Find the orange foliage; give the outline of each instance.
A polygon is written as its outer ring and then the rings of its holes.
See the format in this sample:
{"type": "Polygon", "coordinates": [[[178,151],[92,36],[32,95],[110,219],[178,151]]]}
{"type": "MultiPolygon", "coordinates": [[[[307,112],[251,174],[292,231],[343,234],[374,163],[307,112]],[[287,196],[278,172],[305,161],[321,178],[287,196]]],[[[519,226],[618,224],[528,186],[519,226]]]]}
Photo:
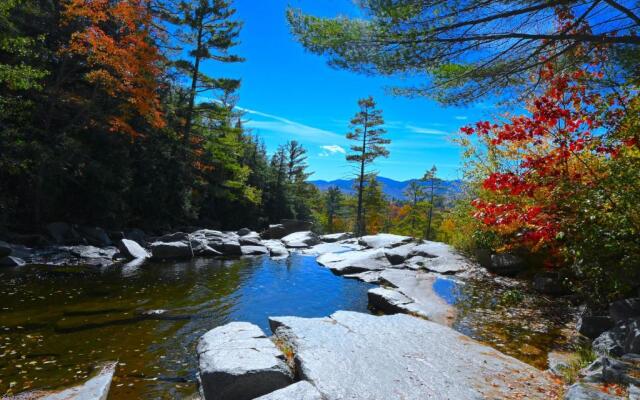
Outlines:
{"type": "Polygon", "coordinates": [[[160,62],[162,58],[151,36],[151,16],[147,6],[148,0],[123,0],[114,2],[107,0],[69,0],[64,11],[65,23],[80,22],[84,24],[84,28],[72,34],[69,44],[65,51],[70,53],[84,56],[92,70],[85,75],[87,81],[100,85],[109,96],[124,100],[114,116],[109,117],[109,124],[112,131],[123,132],[133,136],[138,135],[129,122],[137,116],[144,118],[153,127],[161,129],[165,124],[159,98],[156,92],[158,79],[161,72],[160,62]]]}

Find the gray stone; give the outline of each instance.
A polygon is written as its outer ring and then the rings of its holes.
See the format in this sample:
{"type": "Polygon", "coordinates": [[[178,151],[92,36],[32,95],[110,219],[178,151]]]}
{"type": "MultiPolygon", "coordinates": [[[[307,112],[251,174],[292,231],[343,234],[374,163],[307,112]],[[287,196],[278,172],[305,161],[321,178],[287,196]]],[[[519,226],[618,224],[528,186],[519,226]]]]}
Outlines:
{"type": "Polygon", "coordinates": [[[237,233],[239,236],[243,236],[247,235],[252,232],[249,228],[241,228],[241,229],[237,231],[237,233]]]}
{"type": "Polygon", "coordinates": [[[193,258],[193,253],[192,248],[189,242],[184,242],[180,241],[174,242],[168,242],[158,241],[150,244],[152,256],[153,258],[158,260],[167,259],[189,259],[193,258]]]}
{"type": "Polygon", "coordinates": [[[628,388],[629,400],[640,400],[640,386],[634,385],[630,385],[628,388]]]}
{"type": "Polygon", "coordinates": [[[124,235],[124,238],[135,241],[136,242],[141,245],[146,245],[147,243],[147,236],[145,232],[139,229],[131,229],[133,230],[126,231],[124,235]]]}
{"type": "Polygon", "coordinates": [[[88,244],[96,246],[101,247],[111,246],[113,244],[111,240],[105,230],[99,227],[80,226],[78,230],[80,234],[88,244]]]}
{"type": "Polygon", "coordinates": [[[613,327],[614,324],[612,319],[608,316],[600,316],[582,315],[579,319],[576,326],[579,333],[589,338],[594,339],[601,335],[605,331],[613,327]]]}
{"type": "Polygon", "coordinates": [[[33,391],[20,394],[6,399],[9,400],[100,400],[107,400],[109,391],[117,364],[116,362],[110,362],[104,364],[99,368],[99,372],[93,377],[81,385],[59,391],[33,391]]]}
{"type": "Polygon", "coordinates": [[[424,320],[401,314],[381,317],[339,310],[330,317],[318,318],[280,317],[270,318],[271,327],[277,337],[292,349],[300,378],[308,381],[316,387],[325,400],[367,399],[372,400],[402,399],[406,400],[443,399],[467,400],[516,398],[547,399],[559,388],[541,371],[479,343],[447,327],[424,320]]]}
{"type": "Polygon", "coordinates": [[[258,246],[262,245],[262,243],[260,237],[256,234],[255,236],[248,234],[247,235],[239,237],[239,239],[238,240],[241,246],[258,246]]]}
{"type": "Polygon", "coordinates": [[[0,257],[0,267],[17,267],[25,265],[27,263],[22,259],[17,257],[11,256],[6,256],[4,257],[0,257]]]}
{"type": "Polygon", "coordinates": [[[390,314],[401,313],[407,313],[406,305],[414,301],[396,290],[387,289],[382,287],[379,287],[368,290],[368,297],[369,305],[376,309],[390,314]]]}
{"type": "Polygon", "coordinates": [[[352,279],[356,279],[364,282],[371,283],[380,283],[381,271],[367,271],[363,272],[354,274],[347,274],[342,276],[345,278],[352,279]]]}
{"type": "Polygon", "coordinates": [[[11,255],[12,251],[12,247],[7,243],[3,241],[0,241],[0,258],[5,257],[11,255]]]}
{"type": "Polygon", "coordinates": [[[628,320],[628,319],[640,317],[640,298],[631,298],[612,302],[609,306],[609,313],[612,318],[614,322],[618,322],[628,320]]]}
{"type": "Polygon", "coordinates": [[[404,263],[409,257],[410,252],[416,247],[416,243],[409,243],[411,244],[406,244],[393,248],[385,250],[385,254],[392,265],[398,265],[404,263]]]}
{"type": "Polygon", "coordinates": [[[225,238],[218,242],[210,242],[211,247],[213,247],[217,251],[224,255],[233,256],[238,255],[242,255],[242,251],[241,246],[238,240],[234,238],[225,238]]]}
{"type": "Polygon", "coordinates": [[[262,243],[269,251],[271,257],[278,258],[287,257],[289,254],[289,252],[281,241],[277,240],[264,240],[262,243]]]}
{"type": "Polygon", "coordinates": [[[605,355],[620,356],[624,354],[624,349],[625,331],[615,328],[611,330],[605,331],[592,342],[592,348],[598,355],[605,355]]]}
{"type": "Polygon", "coordinates": [[[624,343],[624,353],[626,354],[631,353],[636,354],[640,354],[640,318],[636,318],[638,319],[629,320],[626,325],[626,333],[624,343]]]}
{"type": "Polygon", "coordinates": [[[486,268],[490,271],[499,275],[512,276],[517,274],[523,271],[526,267],[524,260],[520,257],[513,254],[503,253],[501,254],[493,254],[491,257],[491,262],[490,267],[486,268]]]}
{"type": "Polygon", "coordinates": [[[326,234],[321,236],[320,239],[325,242],[330,243],[336,242],[352,238],[353,234],[349,232],[341,232],[343,233],[338,233],[326,234]]]}
{"type": "Polygon", "coordinates": [[[408,255],[410,260],[414,260],[420,256],[419,265],[430,271],[442,274],[452,274],[468,270],[472,265],[468,259],[460,254],[452,247],[444,243],[428,241],[424,242],[413,247],[408,255]]]}
{"type": "Polygon", "coordinates": [[[321,243],[309,248],[302,251],[305,254],[315,254],[317,255],[329,253],[340,253],[350,251],[363,249],[358,245],[350,244],[346,244],[339,242],[330,242],[328,243],[321,243]]]}
{"type": "Polygon", "coordinates": [[[151,255],[141,246],[136,242],[132,240],[126,239],[121,239],[118,244],[118,247],[121,252],[128,260],[132,260],[142,258],[147,258],[151,255]]]}
{"type": "Polygon", "coordinates": [[[281,389],[260,397],[254,400],[323,400],[322,396],[318,390],[313,385],[306,381],[300,381],[281,389]]]}
{"type": "Polygon", "coordinates": [[[269,249],[267,247],[263,246],[241,246],[241,250],[243,255],[247,256],[254,255],[269,255],[270,253],[269,249]]]}
{"type": "Polygon", "coordinates": [[[324,254],[317,258],[318,263],[328,268],[333,272],[340,275],[345,274],[349,274],[367,271],[383,270],[392,267],[387,258],[383,249],[368,249],[366,250],[345,252],[343,253],[330,253],[324,254]]]}
{"type": "Polygon", "coordinates": [[[449,304],[441,297],[437,294],[433,288],[435,282],[438,278],[435,274],[418,271],[390,269],[382,272],[380,276],[381,281],[395,287],[398,292],[412,300],[412,302],[404,304],[398,304],[404,313],[417,315],[435,322],[448,326],[452,325],[455,319],[456,311],[454,307],[449,304]]]}
{"type": "Polygon", "coordinates": [[[285,387],[292,383],[293,379],[292,373],[284,362],[284,355],[264,333],[260,328],[255,325],[245,322],[234,322],[211,330],[201,337],[197,346],[197,350],[199,365],[199,377],[201,392],[205,400],[249,400],[285,387]]]}
{"type": "Polygon", "coordinates": [[[564,396],[564,400],[614,400],[623,399],[623,397],[612,395],[602,392],[598,386],[596,385],[581,382],[571,385],[566,391],[564,396]]]}
{"type": "Polygon", "coordinates": [[[569,368],[573,355],[572,353],[560,352],[549,352],[547,358],[548,368],[550,372],[558,376],[562,376],[563,371],[569,368]]]}
{"type": "Polygon", "coordinates": [[[310,231],[302,231],[289,234],[281,239],[285,246],[291,248],[306,248],[320,243],[320,241],[316,234],[310,231]]]}
{"type": "Polygon", "coordinates": [[[382,234],[363,236],[359,238],[359,243],[364,246],[370,248],[393,248],[412,241],[414,239],[407,236],[403,236],[392,234],[380,233],[382,234]]]}

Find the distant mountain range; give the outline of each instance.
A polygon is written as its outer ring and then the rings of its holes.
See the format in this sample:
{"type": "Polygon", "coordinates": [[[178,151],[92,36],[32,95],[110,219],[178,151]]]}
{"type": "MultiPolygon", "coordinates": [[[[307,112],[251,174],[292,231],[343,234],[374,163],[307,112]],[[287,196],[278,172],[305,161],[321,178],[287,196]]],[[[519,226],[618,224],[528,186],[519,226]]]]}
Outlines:
{"type": "MultiPolygon", "coordinates": [[[[377,177],[377,181],[382,185],[383,191],[389,198],[399,200],[406,200],[404,192],[411,182],[416,181],[425,187],[430,187],[430,181],[422,181],[415,179],[404,181],[399,181],[383,177],[377,177]]],[[[442,180],[437,182],[436,191],[437,195],[450,199],[455,198],[463,192],[465,183],[461,180],[452,180],[450,181],[442,180]]],[[[324,191],[328,190],[331,186],[337,186],[344,194],[355,194],[354,185],[355,179],[349,180],[339,179],[330,181],[320,180],[313,180],[309,182],[315,185],[319,190],[324,191]]]]}

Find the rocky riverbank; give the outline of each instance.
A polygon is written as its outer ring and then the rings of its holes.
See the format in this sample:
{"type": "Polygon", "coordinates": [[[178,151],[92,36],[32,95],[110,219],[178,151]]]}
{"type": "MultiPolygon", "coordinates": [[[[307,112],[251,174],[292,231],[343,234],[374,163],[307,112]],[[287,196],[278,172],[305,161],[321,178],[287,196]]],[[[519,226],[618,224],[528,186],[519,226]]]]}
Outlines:
{"type": "MultiPolygon", "coordinates": [[[[613,305],[608,315],[583,314],[578,325],[580,333],[595,339],[594,346],[601,358],[578,374],[579,382],[569,388],[562,388],[550,372],[541,372],[546,366],[546,352],[537,347],[538,340],[553,341],[560,349],[576,337],[572,307],[564,300],[529,294],[534,289],[544,292],[548,286],[495,275],[441,243],[418,241],[408,237],[384,234],[353,238],[347,233],[318,236],[309,230],[310,225],[297,221],[285,221],[260,233],[245,229],[233,232],[199,229],[153,237],[137,231],[119,239],[93,233],[94,239],[82,238],[78,245],[76,233],[59,229],[48,240],[62,242],[35,247],[0,242],[0,255],[5,264],[12,266],[31,264],[137,267],[148,261],[185,260],[201,257],[266,256],[285,259],[292,252],[314,255],[320,265],[337,275],[380,285],[368,292],[369,306],[381,313],[402,315],[379,317],[340,312],[325,318],[274,317],[270,320],[274,336],[269,338],[257,327],[232,324],[215,329],[204,336],[198,349],[202,392],[206,399],[263,397],[275,399],[294,395],[300,398],[394,398],[393,392],[408,398],[559,398],[565,390],[567,399],[598,398],[633,398],[636,391],[638,326],[638,302],[633,299],[613,305]],[[387,366],[393,366],[394,380],[378,385],[381,370],[388,374],[387,366]],[[339,377],[363,384],[347,392],[339,377]],[[483,375],[483,366],[493,365],[495,376],[483,375]],[[269,371],[260,382],[250,381],[264,370],[269,371]],[[386,387],[385,397],[375,397],[381,386],[386,387]],[[464,365],[478,369],[467,374],[464,365]],[[248,386],[257,390],[240,395],[248,386]],[[610,393],[603,394],[602,387],[611,387],[610,393]],[[515,374],[515,370],[527,372],[522,376],[515,374]],[[370,371],[364,377],[359,371],[370,371]],[[234,393],[225,397],[219,393],[234,393]]],[[[515,257],[491,257],[494,271],[513,271],[519,262],[515,257]]],[[[560,374],[568,366],[563,358],[550,357],[551,371],[560,374]]]]}

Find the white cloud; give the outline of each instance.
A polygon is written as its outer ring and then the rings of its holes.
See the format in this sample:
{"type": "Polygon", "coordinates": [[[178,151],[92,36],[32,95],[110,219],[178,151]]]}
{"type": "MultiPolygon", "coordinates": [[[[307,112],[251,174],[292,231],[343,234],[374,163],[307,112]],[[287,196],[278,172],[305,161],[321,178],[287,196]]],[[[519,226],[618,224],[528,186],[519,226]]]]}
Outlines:
{"type": "Polygon", "coordinates": [[[269,121],[259,120],[250,120],[243,123],[246,127],[284,134],[292,136],[304,137],[307,140],[326,143],[327,139],[338,140],[344,137],[333,132],[296,122],[283,117],[259,111],[241,107],[236,107],[239,111],[269,119],[269,121]]]}
{"type": "Polygon", "coordinates": [[[346,150],[342,147],[338,145],[325,145],[320,147],[324,150],[317,155],[321,157],[326,157],[340,153],[342,154],[346,154],[346,150]]]}
{"type": "Polygon", "coordinates": [[[469,118],[466,116],[455,116],[455,119],[458,120],[466,120],[469,118]]]}
{"type": "Polygon", "coordinates": [[[445,131],[437,129],[420,127],[411,125],[407,125],[406,128],[411,131],[415,133],[425,134],[436,135],[448,135],[449,133],[445,131]]]}

